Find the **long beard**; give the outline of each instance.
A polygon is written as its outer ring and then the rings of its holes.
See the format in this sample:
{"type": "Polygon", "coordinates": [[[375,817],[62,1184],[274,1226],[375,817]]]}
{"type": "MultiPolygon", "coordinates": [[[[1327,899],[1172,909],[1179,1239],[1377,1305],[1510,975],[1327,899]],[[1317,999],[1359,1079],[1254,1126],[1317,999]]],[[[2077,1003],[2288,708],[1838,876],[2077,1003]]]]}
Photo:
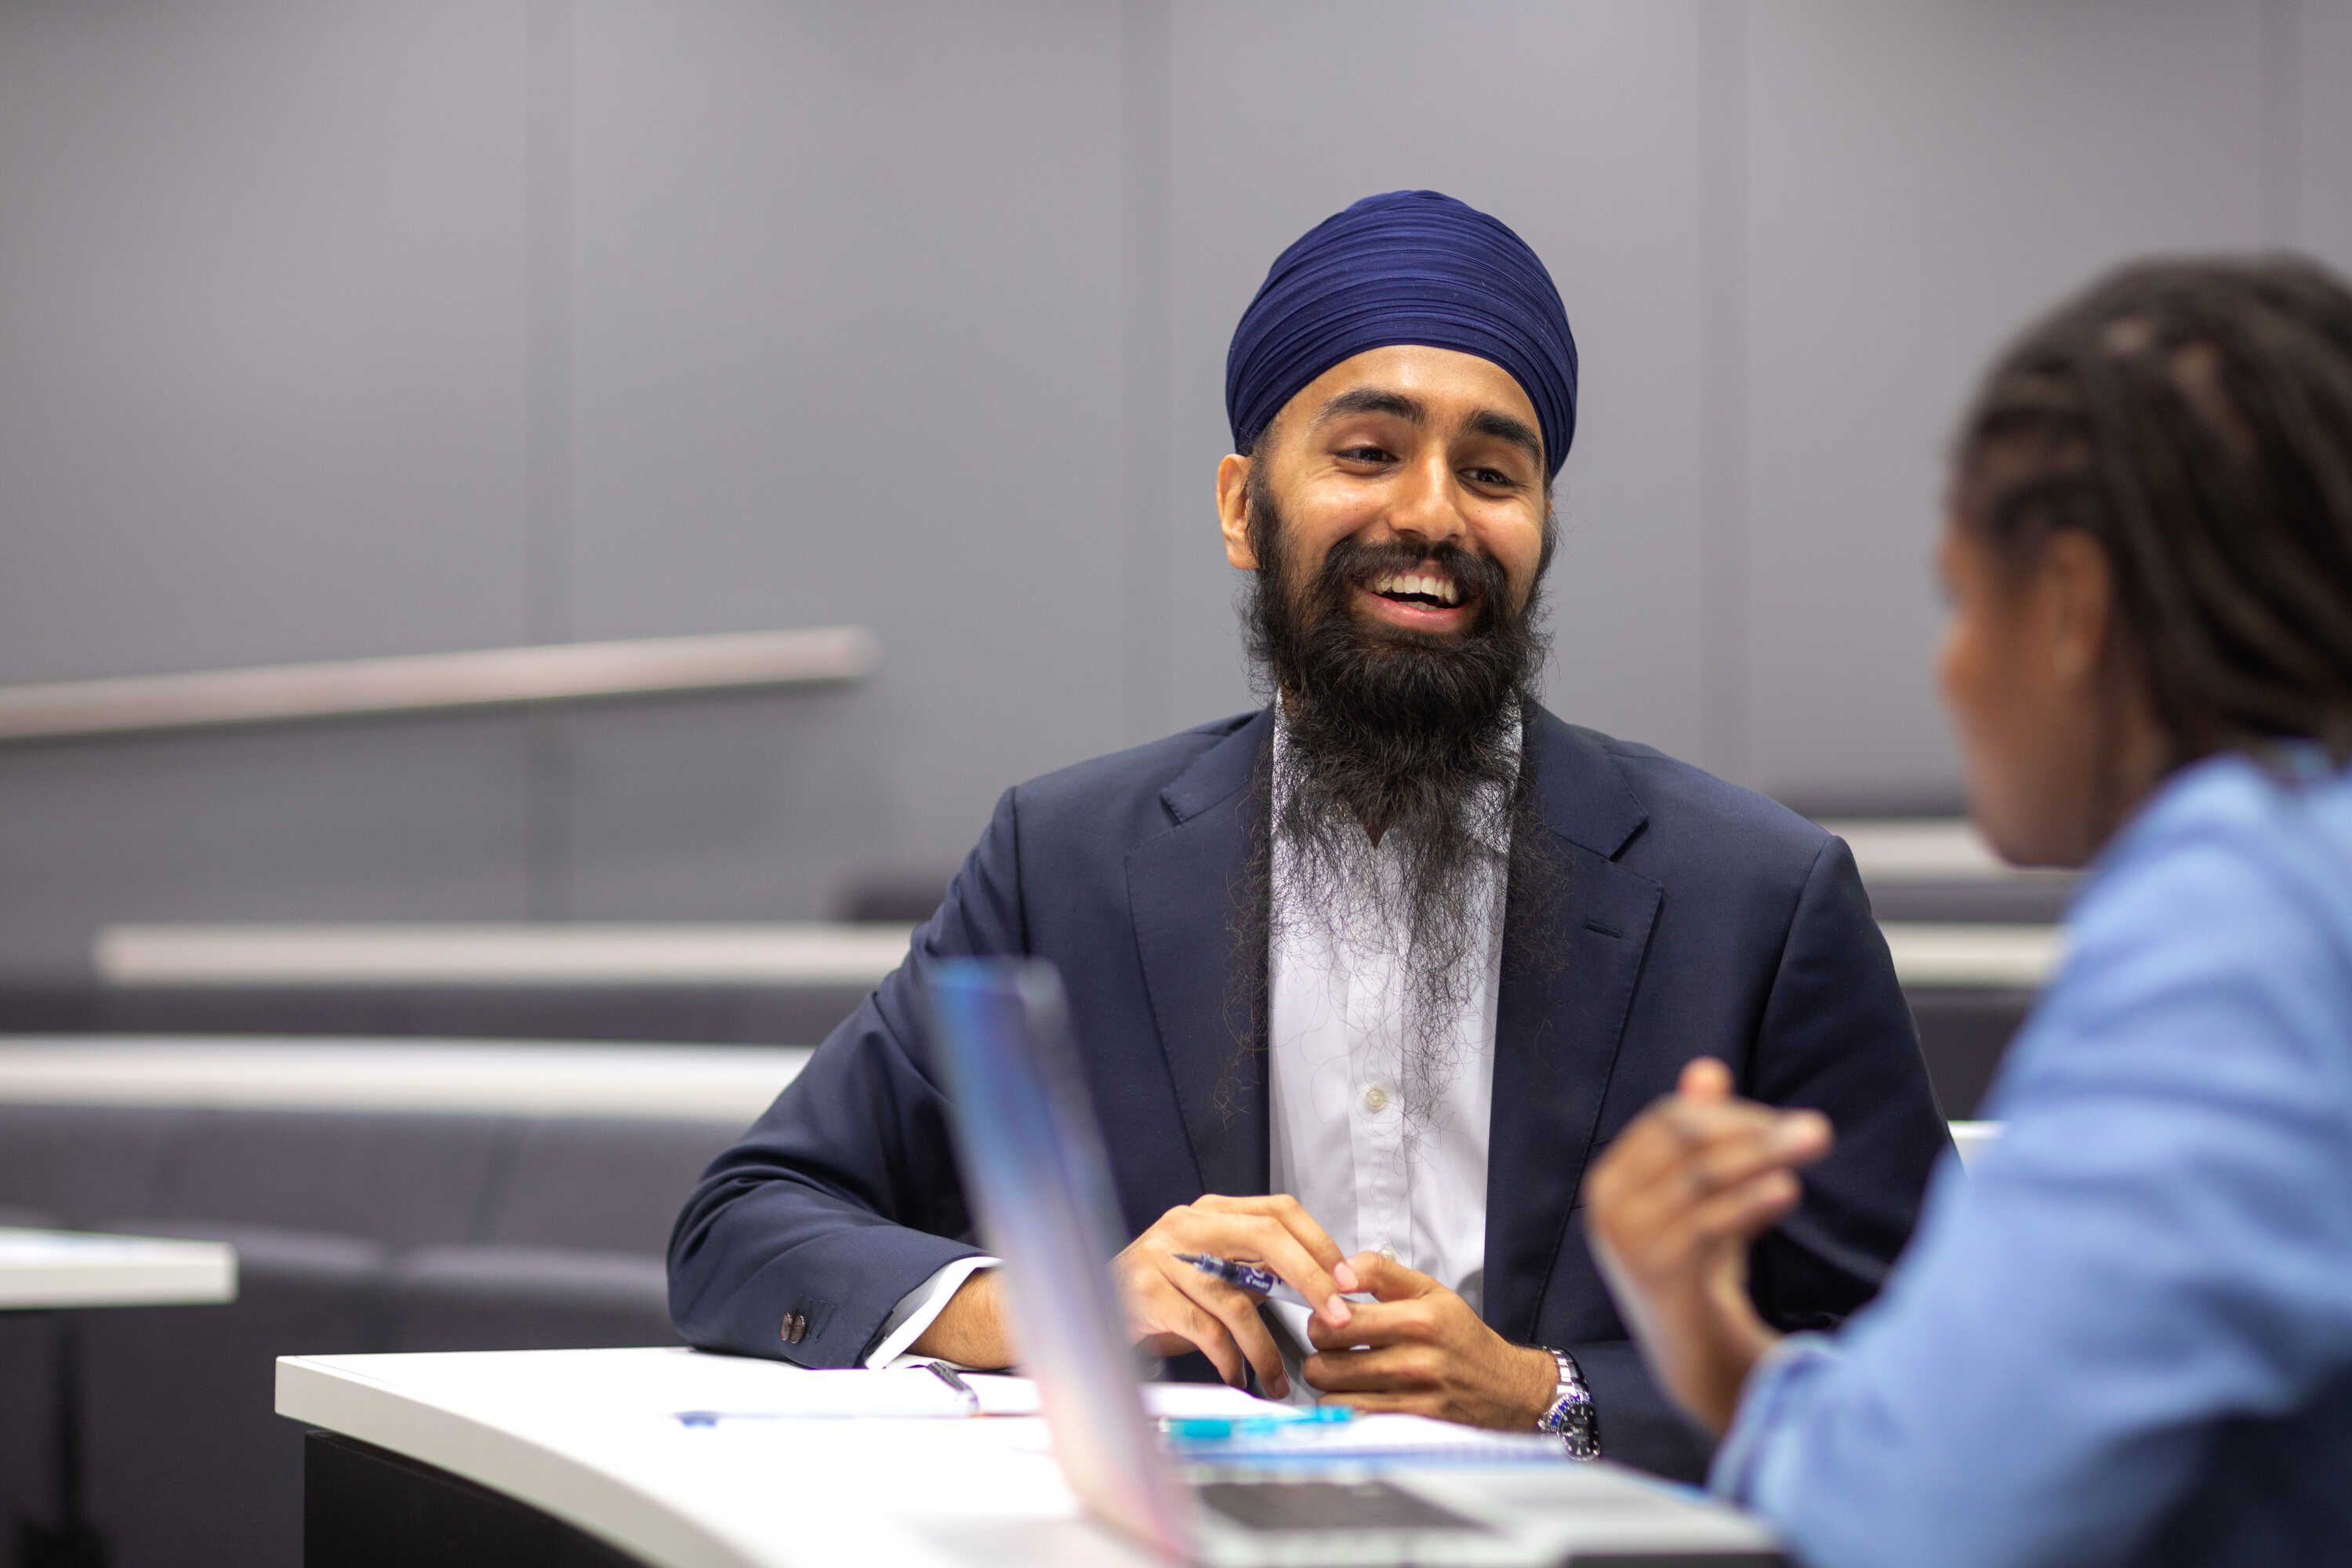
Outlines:
{"type": "Polygon", "coordinates": [[[1243,607],[1254,671],[1264,692],[1280,700],[1286,738],[1278,763],[1269,746],[1259,780],[1260,831],[1235,927],[1239,942],[1255,945],[1258,975],[1270,946],[1307,933],[1342,937],[1360,953],[1368,947],[1398,969],[1408,1126],[1421,1125],[1460,1067],[1464,1020],[1486,984],[1507,870],[1489,846],[1512,844],[1507,877],[1515,905],[1531,877],[1534,834],[1521,830],[1529,795],[1517,736],[1546,654],[1536,591],[1516,607],[1500,563],[1457,546],[1339,541],[1308,578],[1293,569],[1272,498],[1253,488],[1252,533],[1260,570],[1243,607]],[[1423,634],[1361,622],[1350,608],[1353,592],[1383,573],[1425,564],[1444,569],[1472,595],[1474,620],[1459,636],[1423,634]],[[1380,874],[1373,842],[1393,870],[1380,874]]]}

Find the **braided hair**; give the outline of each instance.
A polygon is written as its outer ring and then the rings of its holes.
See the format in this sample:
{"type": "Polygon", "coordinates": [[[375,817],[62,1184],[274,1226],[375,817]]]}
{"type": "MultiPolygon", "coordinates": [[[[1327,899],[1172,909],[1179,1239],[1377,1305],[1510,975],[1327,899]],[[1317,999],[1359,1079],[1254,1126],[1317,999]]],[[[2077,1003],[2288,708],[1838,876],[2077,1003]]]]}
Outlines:
{"type": "Polygon", "coordinates": [[[2352,759],[2352,289],[2314,261],[2283,258],[2140,262],[2111,274],[2032,327],[1996,362],[1960,426],[1955,452],[1955,517],[1988,545],[2003,569],[2021,574],[2056,531],[2082,530],[2103,547],[2111,564],[2121,635],[2113,652],[2144,688],[2178,765],[2227,749],[2259,752],[2281,739],[2317,739],[2338,763],[2352,759]]]}

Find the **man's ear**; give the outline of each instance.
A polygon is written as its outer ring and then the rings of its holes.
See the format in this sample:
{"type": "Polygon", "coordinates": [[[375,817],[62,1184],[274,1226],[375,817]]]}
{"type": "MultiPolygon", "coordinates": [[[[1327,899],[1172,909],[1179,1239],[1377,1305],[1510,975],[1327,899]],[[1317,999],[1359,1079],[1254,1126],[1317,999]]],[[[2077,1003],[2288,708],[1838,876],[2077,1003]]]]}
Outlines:
{"type": "Polygon", "coordinates": [[[1232,566],[1241,570],[1256,570],[1258,562],[1249,538],[1248,484],[1251,458],[1230,453],[1220,461],[1217,476],[1217,505],[1227,560],[1232,566]]]}
{"type": "Polygon", "coordinates": [[[2115,626],[2115,586],[2112,564],[2105,548],[2088,533],[2077,529],[2060,529],[2044,542],[2039,573],[2050,640],[2053,672],[2061,680],[2071,684],[2095,677],[2105,666],[2115,626]]]}

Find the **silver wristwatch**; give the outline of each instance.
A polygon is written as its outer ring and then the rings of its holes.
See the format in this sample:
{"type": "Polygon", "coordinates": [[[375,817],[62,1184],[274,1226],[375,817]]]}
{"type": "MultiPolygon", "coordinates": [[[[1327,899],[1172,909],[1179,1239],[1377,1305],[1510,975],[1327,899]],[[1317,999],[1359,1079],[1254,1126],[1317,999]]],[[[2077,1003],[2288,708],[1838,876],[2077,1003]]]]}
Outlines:
{"type": "Polygon", "coordinates": [[[1537,1424],[1538,1430],[1562,1437],[1570,1458],[1580,1460],[1597,1459],[1601,1457],[1591,1394],[1574,1359],[1566,1351],[1545,1347],[1557,1364],[1558,1379],[1552,1401],[1537,1424]]]}

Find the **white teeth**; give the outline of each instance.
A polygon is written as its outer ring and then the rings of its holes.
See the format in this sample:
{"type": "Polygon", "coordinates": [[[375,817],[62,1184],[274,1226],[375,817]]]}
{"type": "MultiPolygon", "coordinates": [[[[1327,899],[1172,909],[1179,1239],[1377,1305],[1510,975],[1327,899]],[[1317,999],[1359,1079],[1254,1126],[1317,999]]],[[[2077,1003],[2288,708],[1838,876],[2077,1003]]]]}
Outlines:
{"type": "Polygon", "coordinates": [[[1460,603],[1460,591],[1450,579],[1434,574],[1383,574],[1374,584],[1375,591],[1385,594],[1406,594],[1424,595],[1435,599],[1443,605],[1451,605],[1460,603]]]}

